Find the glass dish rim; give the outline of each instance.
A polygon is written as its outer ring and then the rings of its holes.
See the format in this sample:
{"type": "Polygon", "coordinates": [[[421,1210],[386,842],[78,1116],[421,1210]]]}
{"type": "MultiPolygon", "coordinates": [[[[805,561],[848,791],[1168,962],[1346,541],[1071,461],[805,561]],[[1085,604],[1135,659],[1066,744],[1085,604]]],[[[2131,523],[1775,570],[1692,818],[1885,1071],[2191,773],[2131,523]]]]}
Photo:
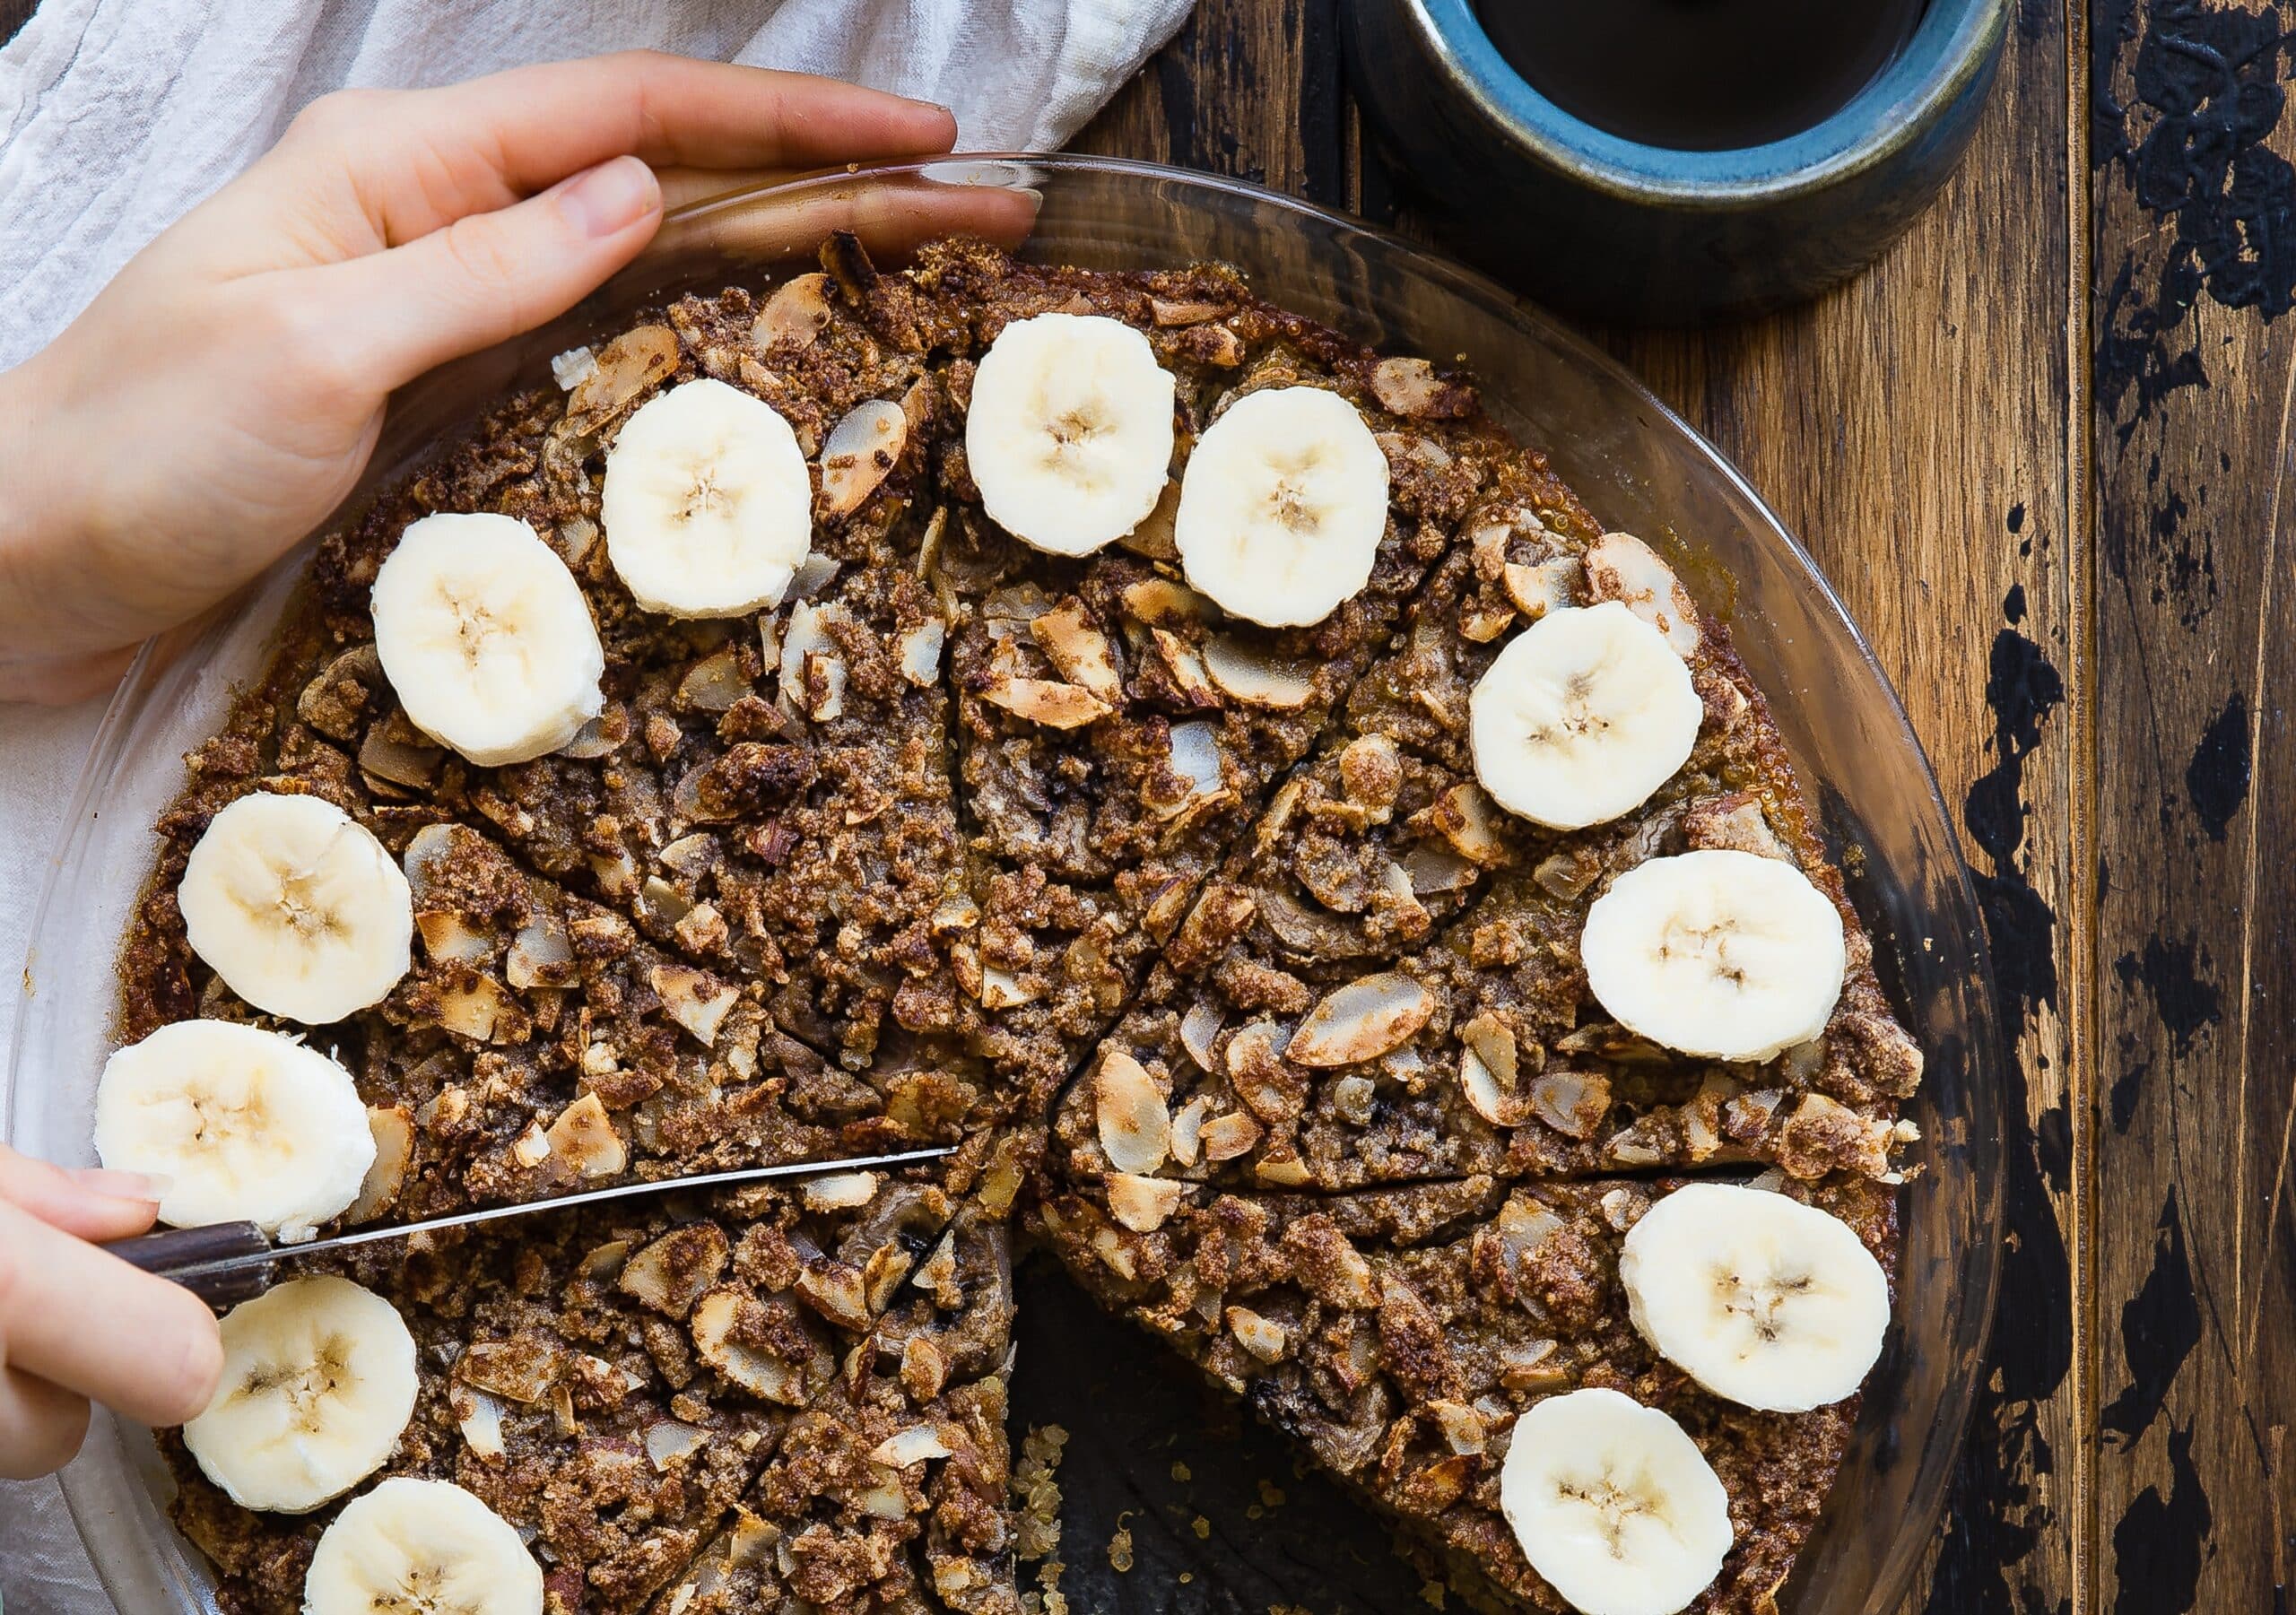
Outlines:
{"type": "MultiPolygon", "coordinates": [[[[1909,749],[1926,791],[1926,807],[1953,857],[1945,876],[1970,916],[1982,914],[1956,823],[1894,686],[1840,598],[1806,549],[1738,468],[1620,361],[1527,300],[1431,248],[1354,215],[1244,180],[1139,160],[1064,152],[961,152],[935,157],[845,165],[735,187],[691,201],[665,215],[661,241],[672,243],[671,226],[692,225],[764,203],[889,179],[965,184],[967,172],[996,174],[1002,188],[1015,189],[1031,171],[1112,174],[1213,193],[1335,227],[1407,258],[1414,274],[1504,311],[1505,317],[1619,387],[1655,417],[1651,430],[1670,430],[1761,519],[1763,543],[1780,543],[1831,624],[1862,664],[1896,739],[1909,749]]],[[[90,809],[131,758],[121,743],[161,672],[155,643],[137,652],[107,706],[66,807],[62,833],[30,914],[24,968],[19,977],[20,1015],[0,1076],[0,1137],[13,1137],[41,942],[74,860],[69,855],[93,819],[90,809]]],[[[2001,1266],[2004,1177],[1997,1152],[1976,1164],[1981,1227],[1994,1236],[1963,1255],[1982,1266],[1981,1282],[1960,1286],[1977,1310],[1967,1369],[1948,1378],[1922,1459],[1944,1478],[1924,1509],[1924,1528],[1944,1505],[1950,1477],[1968,1433],[1992,1327],[2001,1266]]],[[[1971,1081],[2000,1088],[1997,996],[1988,941],[1980,924],[1969,933],[1974,1041],[1971,1081]]],[[[428,448],[417,444],[390,465],[372,465],[351,494],[314,529],[313,538],[334,526],[428,448]]],[[[109,1523],[90,1481],[65,1474],[61,1486],[75,1529],[85,1542],[109,1523]]],[[[308,537],[222,609],[222,617],[306,562],[308,537]]],[[[1905,1552],[1893,1573],[1885,1566],[1874,1588],[1901,1597],[1920,1557],[1905,1552]]],[[[120,1590],[110,1569],[91,1552],[100,1582],[117,1603],[120,1590]]],[[[100,1413],[96,1431],[109,1435],[108,1416],[100,1413]]]]}

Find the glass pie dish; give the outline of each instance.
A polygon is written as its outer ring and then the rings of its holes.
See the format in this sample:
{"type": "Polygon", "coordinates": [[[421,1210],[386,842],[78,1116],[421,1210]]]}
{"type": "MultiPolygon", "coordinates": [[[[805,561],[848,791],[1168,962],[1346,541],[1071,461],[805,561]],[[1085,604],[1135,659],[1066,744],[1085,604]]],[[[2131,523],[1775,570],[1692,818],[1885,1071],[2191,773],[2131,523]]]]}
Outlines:
{"type": "MultiPolygon", "coordinates": [[[[1793,1615],[1877,1615],[1896,1606],[1938,1513],[1976,1382],[1997,1272],[2003,1077],[1984,934],[1945,806],[1889,683],[1810,559],[1735,469],[1617,365],[1485,280],[1349,220],[1250,186],[1144,164],[1064,156],[970,156],[835,172],[711,198],[674,214],[647,256],[569,315],[541,330],[430,375],[397,398],[359,502],[476,416],[498,394],[549,381],[552,357],[611,332],[665,298],[808,268],[830,230],[855,230],[881,263],[952,230],[987,235],[1043,262],[1121,269],[1222,259],[1241,267],[1259,294],[1382,350],[1465,360],[1493,416],[1525,440],[1543,447],[1598,517],[1685,557],[1692,586],[1732,625],[1739,654],[1763,690],[1876,946],[1876,968],[1929,1064],[1910,1115],[1924,1134],[1906,1190],[1897,1318],[1824,1516],[1779,1604],[1793,1615]]],[[[238,687],[258,673],[302,569],[301,552],[281,563],[171,664],[140,660],[115,698],[82,777],[35,920],[3,1099],[10,1142],[59,1162],[88,1162],[96,1077],[110,1048],[117,951],[155,850],[150,826],[183,785],[182,754],[218,727],[238,687]]],[[[167,1476],[148,1433],[101,1418],[64,1485],[80,1532],[115,1603],[124,1610],[213,1609],[206,1567],[166,1521],[167,1476]]]]}

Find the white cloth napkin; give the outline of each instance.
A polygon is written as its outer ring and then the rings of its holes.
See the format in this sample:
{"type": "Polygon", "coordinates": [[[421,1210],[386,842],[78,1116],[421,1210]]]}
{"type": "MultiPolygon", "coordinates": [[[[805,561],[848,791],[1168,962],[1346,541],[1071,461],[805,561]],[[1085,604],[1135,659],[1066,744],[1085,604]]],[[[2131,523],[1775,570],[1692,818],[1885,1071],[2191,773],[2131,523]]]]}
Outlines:
{"type": "MultiPolygon", "coordinates": [[[[1188,0],[45,0],[21,34],[0,51],[0,369],[15,364],[47,343],[143,244],[268,147],[299,108],[337,86],[403,87],[448,82],[519,64],[637,47],[830,74],[948,105],[957,115],[962,150],[1047,149],[1061,145],[1185,19],[1188,0]]],[[[102,708],[96,703],[60,713],[0,708],[0,1046],[13,1037],[15,972],[66,801],[102,708]]],[[[90,1615],[107,1607],[52,1482],[0,1485],[0,1601],[8,1615],[90,1615]]]]}

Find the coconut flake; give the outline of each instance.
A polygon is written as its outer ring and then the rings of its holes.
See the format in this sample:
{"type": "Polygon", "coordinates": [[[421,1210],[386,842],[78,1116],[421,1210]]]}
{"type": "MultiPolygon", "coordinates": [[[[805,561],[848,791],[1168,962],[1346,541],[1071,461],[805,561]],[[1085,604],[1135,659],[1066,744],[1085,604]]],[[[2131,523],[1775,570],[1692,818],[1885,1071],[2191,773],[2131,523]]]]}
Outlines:
{"type": "Polygon", "coordinates": [[[585,345],[561,352],[552,358],[551,366],[554,379],[561,390],[570,392],[596,370],[596,358],[592,349],[585,345]]]}

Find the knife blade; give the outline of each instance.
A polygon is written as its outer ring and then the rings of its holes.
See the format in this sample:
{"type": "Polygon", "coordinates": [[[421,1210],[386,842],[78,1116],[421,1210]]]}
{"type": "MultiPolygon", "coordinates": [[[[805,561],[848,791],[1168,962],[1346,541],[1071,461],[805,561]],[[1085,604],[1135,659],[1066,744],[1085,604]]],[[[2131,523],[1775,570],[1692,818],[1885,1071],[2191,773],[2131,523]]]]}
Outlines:
{"type": "Polygon", "coordinates": [[[952,1146],[829,1161],[794,1162],[665,1179],[631,1182],[544,1200],[494,1206],[405,1224],[359,1229],[300,1244],[276,1246],[255,1222],[239,1222],[162,1229],[110,1243],[103,1248],[142,1270],[185,1286],[220,1312],[268,1290],[277,1264],[287,1260],[541,1212],[561,1211],[639,1195],[721,1187],[789,1177],[821,1177],[904,1165],[945,1157],[954,1151],[952,1146]]]}

